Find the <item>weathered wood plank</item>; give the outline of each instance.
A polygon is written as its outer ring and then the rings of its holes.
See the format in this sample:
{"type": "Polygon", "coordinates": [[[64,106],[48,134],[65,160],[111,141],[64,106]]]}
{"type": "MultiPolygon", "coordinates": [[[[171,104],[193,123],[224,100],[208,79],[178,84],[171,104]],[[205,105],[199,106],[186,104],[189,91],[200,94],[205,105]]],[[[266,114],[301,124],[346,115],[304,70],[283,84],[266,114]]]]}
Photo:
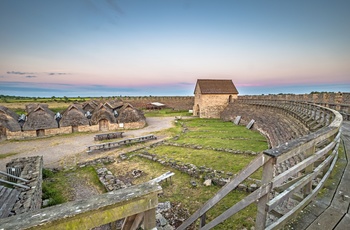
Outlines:
{"type": "Polygon", "coordinates": [[[276,221],[272,224],[267,227],[266,230],[275,229],[277,229],[284,224],[289,220],[299,213],[318,193],[319,191],[323,186],[325,182],[328,178],[333,169],[336,162],[336,160],[333,160],[332,163],[327,172],[316,187],[308,196],[304,198],[304,200],[297,205],[291,210],[282,217],[276,221]]]}
{"type": "Polygon", "coordinates": [[[23,214],[10,217],[4,219],[0,219],[0,225],[4,230],[21,229],[50,229],[54,230],[58,229],[88,229],[105,224],[145,211],[156,208],[158,203],[158,199],[157,195],[162,191],[161,187],[156,183],[147,182],[143,184],[133,186],[120,190],[110,192],[96,196],[90,199],[70,202],[23,214]]]}
{"type": "Polygon", "coordinates": [[[340,126],[338,127],[334,127],[330,125],[310,134],[297,139],[292,140],[287,143],[273,149],[265,150],[264,153],[270,156],[278,157],[276,163],[277,164],[278,164],[296,155],[297,155],[307,149],[309,149],[314,146],[318,143],[336,134],[339,134],[337,137],[338,138],[340,137],[340,131],[339,133],[340,126]]]}
{"type": "Polygon", "coordinates": [[[282,173],[277,176],[272,180],[273,186],[273,187],[281,185],[281,184],[289,178],[293,176],[299,172],[325,155],[332,149],[336,146],[336,142],[332,142],[324,148],[315,153],[313,156],[306,159],[298,164],[297,164],[286,171],[282,173]]]}
{"type": "Polygon", "coordinates": [[[334,161],[338,160],[337,159],[337,156],[334,152],[332,155],[328,156],[326,160],[315,169],[314,168],[313,172],[307,175],[301,180],[300,180],[288,188],[283,192],[278,195],[270,201],[267,203],[268,209],[269,211],[273,209],[285,200],[289,198],[291,195],[304,186],[314,179],[328,164],[330,164],[334,157],[335,157],[334,161]]]}
{"type": "MultiPolygon", "coordinates": [[[[144,217],[144,213],[141,213],[137,214],[130,229],[131,230],[137,230],[139,227],[144,217]]],[[[155,223],[154,226],[156,226],[155,223]]]]}
{"type": "Polygon", "coordinates": [[[350,215],[348,212],[347,214],[343,216],[343,217],[334,230],[340,230],[349,229],[350,225],[350,215]]]}
{"type": "Polygon", "coordinates": [[[263,196],[269,193],[271,185],[269,184],[265,184],[249,195],[237,203],[227,210],[210,222],[204,226],[201,230],[207,230],[212,228],[216,226],[244,208],[253,203],[258,199],[263,196]]]}
{"type": "Polygon", "coordinates": [[[332,229],[336,226],[343,216],[344,214],[337,209],[335,208],[328,208],[306,229],[309,230],[317,230],[321,228],[324,229],[332,229]]]}
{"type": "Polygon", "coordinates": [[[9,195],[6,199],[6,202],[0,203],[0,218],[3,218],[8,217],[14,205],[17,200],[19,195],[19,191],[15,189],[8,189],[11,190],[11,191],[9,195]]]}
{"type": "MultiPolygon", "coordinates": [[[[269,198],[269,194],[267,193],[262,195],[258,198],[257,211],[255,227],[257,230],[262,229],[264,229],[266,225],[267,214],[266,203],[268,202],[269,198]]],[[[267,184],[271,183],[271,179],[273,178],[275,160],[277,160],[275,158],[271,158],[263,167],[262,184],[267,184]]],[[[269,192],[271,191],[271,187],[269,187],[270,191],[269,192]]]]}
{"type": "Polygon", "coordinates": [[[156,208],[152,208],[154,209],[150,209],[144,212],[144,223],[143,221],[144,229],[150,230],[148,229],[154,229],[156,226],[156,221],[155,217],[156,213],[156,208]]]}
{"type": "Polygon", "coordinates": [[[199,209],[178,227],[178,230],[184,230],[195,221],[199,218],[216,204],[230,192],[235,188],[244,180],[247,178],[258,169],[268,161],[271,157],[268,156],[263,154],[260,154],[259,156],[254,159],[251,163],[238,173],[236,177],[224,186],[209,200],[199,209]]]}

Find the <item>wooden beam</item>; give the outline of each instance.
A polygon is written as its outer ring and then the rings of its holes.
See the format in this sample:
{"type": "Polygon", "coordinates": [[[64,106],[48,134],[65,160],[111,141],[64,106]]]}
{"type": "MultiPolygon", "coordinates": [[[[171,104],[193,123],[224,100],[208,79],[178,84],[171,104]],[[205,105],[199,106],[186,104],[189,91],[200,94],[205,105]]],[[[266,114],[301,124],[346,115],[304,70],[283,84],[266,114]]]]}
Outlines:
{"type": "MultiPolygon", "coordinates": [[[[258,198],[257,211],[256,221],[255,225],[255,229],[259,230],[260,229],[264,229],[266,225],[267,216],[267,212],[266,205],[269,199],[269,194],[267,193],[262,195],[262,196],[258,198]]],[[[264,166],[263,168],[262,183],[266,184],[270,183],[272,178],[273,178],[273,174],[275,166],[275,158],[271,158],[264,166]]],[[[271,190],[271,188],[269,188],[269,193],[271,190]]]]}
{"type": "Polygon", "coordinates": [[[319,159],[325,155],[329,151],[334,148],[336,144],[335,142],[332,142],[324,148],[315,153],[313,156],[308,158],[284,172],[275,177],[272,181],[273,185],[273,188],[280,185],[285,181],[292,176],[293,176],[305,168],[319,159]]]}
{"type": "Polygon", "coordinates": [[[280,229],[280,227],[292,218],[299,213],[299,211],[303,209],[318,193],[318,192],[323,186],[325,182],[328,178],[332,171],[335,165],[338,156],[338,152],[336,152],[336,154],[332,162],[332,163],[327,172],[319,183],[313,191],[301,202],[291,210],[282,217],[267,227],[266,230],[276,229],[280,229]]]}
{"type": "Polygon", "coordinates": [[[269,193],[271,185],[269,184],[265,184],[246,197],[244,198],[240,201],[227,210],[210,222],[204,226],[201,230],[207,230],[213,228],[233,215],[246,207],[251,204],[255,202],[263,196],[269,193]]]}
{"type": "Polygon", "coordinates": [[[199,209],[186,220],[178,227],[178,230],[184,230],[199,218],[216,204],[230,192],[234,189],[243,181],[268,161],[272,158],[264,154],[260,154],[259,156],[254,159],[251,163],[238,173],[238,175],[224,186],[209,200],[199,209]]]}
{"type": "Polygon", "coordinates": [[[320,171],[324,169],[332,160],[336,154],[335,151],[332,155],[328,156],[328,158],[321,164],[311,173],[306,176],[301,180],[300,180],[288,188],[283,192],[267,203],[268,211],[272,210],[282,202],[288,198],[294,193],[301,188],[307,184],[318,175],[320,171]]]}
{"type": "MultiPolygon", "coordinates": [[[[71,229],[89,229],[109,223],[133,215],[150,210],[154,210],[157,206],[158,200],[157,194],[161,192],[161,187],[156,183],[147,182],[143,184],[133,186],[120,190],[110,192],[95,196],[92,198],[84,200],[70,202],[14,216],[2,219],[0,219],[0,226],[5,229],[46,229],[50,230],[71,229]]],[[[151,226],[155,221],[155,215],[153,215],[153,221],[151,220],[152,216],[148,215],[147,226],[151,226]]]]}

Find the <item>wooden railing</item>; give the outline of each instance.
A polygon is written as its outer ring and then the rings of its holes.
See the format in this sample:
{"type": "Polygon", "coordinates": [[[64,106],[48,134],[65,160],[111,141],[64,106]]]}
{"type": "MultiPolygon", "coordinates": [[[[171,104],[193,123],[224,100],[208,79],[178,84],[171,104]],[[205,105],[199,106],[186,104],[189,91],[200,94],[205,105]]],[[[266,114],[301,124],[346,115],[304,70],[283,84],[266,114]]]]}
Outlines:
{"type": "Polygon", "coordinates": [[[189,218],[178,227],[179,230],[184,230],[200,218],[199,229],[211,229],[251,204],[257,202],[257,212],[255,229],[278,229],[305,207],[317,194],[322,187],[329,176],[334,166],[338,156],[338,150],[340,138],[340,129],[342,122],[342,116],[337,111],[316,105],[308,103],[289,101],[270,101],[246,100],[240,102],[252,105],[268,107],[290,114],[295,117],[307,125],[313,132],[308,135],[295,139],[276,148],[267,150],[262,153],[245,168],[232,180],[219,190],[220,191],[209,200],[189,218]],[[206,223],[206,213],[228,194],[247,178],[260,168],[263,170],[261,184],[260,188],[247,196],[208,223],[206,223]],[[298,156],[302,156],[303,160],[276,176],[275,167],[298,156]],[[292,199],[297,203],[292,209],[282,214],[278,209],[287,199],[292,199]],[[318,185],[313,184],[315,178],[318,178],[318,185]],[[267,221],[272,218],[275,221],[267,221]]]}
{"type": "Polygon", "coordinates": [[[126,218],[123,225],[122,229],[136,229],[142,225],[144,229],[154,229],[156,226],[155,213],[158,202],[158,195],[162,189],[154,180],[146,183],[129,187],[125,189],[110,192],[96,196],[90,199],[70,202],[46,208],[2,219],[0,219],[0,229],[6,230],[19,229],[50,229],[54,230],[61,229],[89,229],[110,223],[115,223],[115,221],[126,218]]]}

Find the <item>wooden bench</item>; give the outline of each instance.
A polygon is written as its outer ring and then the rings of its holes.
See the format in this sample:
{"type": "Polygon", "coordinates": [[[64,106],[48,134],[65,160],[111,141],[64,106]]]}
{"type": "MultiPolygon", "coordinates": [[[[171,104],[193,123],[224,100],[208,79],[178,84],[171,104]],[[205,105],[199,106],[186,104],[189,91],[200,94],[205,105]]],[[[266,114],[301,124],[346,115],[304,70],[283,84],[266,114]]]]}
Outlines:
{"type": "Polygon", "coordinates": [[[139,143],[151,140],[154,140],[158,138],[152,134],[150,135],[149,135],[133,138],[125,139],[120,141],[114,142],[110,142],[101,144],[93,145],[86,147],[88,148],[87,152],[89,153],[95,151],[104,150],[108,150],[119,147],[125,145],[130,144],[139,143]]]}
{"type": "Polygon", "coordinates": [[[95,141],[99,141],[113,139],[122,138],[124,132],[112,132],[114,133],[101,134],[97,134],[94,138],[95,141]]]}

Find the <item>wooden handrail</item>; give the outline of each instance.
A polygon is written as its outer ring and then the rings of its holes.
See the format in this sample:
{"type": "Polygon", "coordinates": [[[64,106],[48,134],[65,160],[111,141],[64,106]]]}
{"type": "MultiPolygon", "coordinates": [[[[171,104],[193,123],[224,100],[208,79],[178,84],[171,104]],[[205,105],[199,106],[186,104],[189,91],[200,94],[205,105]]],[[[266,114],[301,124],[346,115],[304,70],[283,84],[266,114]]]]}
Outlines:
{"type": "Polygon", "coordinates": [[[148,182],[146,183],[137,185],[120,190],[110,192],[95,196],[89,199],[70,202],[50,207],[5,218],[0,220],[1,229],[7,230],[18,229],[50,229],[54,230],[59,229],[89,229],[122,219],[140,213],[144,213],[144,218],[143,223],[146,229],[152,229],[156,227],[155,216],[155,212],[158,202],[158,195],[162,189],[156,182],[148,182]]]}
{"type": "MultiPolygon", "coordinates": [[[[255,201],[259,199],[256,229],[274,229],[279,227],[304,207],[315,196],[326,180],[334,166],[338,156],[338,151],[340,136],[340,129],[342,122],[342,117],[340,113],[334,110],[321,106],[310,103],[306,103],[298,101],[276,100],[241,100],[243,103],[281,109],[293,115],[302,121],[302,117],[313,120],[312,124],[319,129],[311,134],[290,141],[276,148],[267,150],[244,169],[232,180],[222,188],[208,201],[178,227],[178,230],[185,229],[201,217],[200,229],[210,229],[217,225],[255,201]],[[234,205],[207,224],[205,224],[205,213],[209,210],[246,178],[262,166],[264,166],[263,178],[261,187],[234,205]],[[323,171],[330,164],[328,170],[315,189],[310,192],[296,207],[286,214],[281,216],[278,220],[270,226],[266,227],[266,222],[267,214],[274,211],[273,209],[283,201],[291,196],[299,189],[310,185],[311,181],[323,171]],[[312,155],[284,172],[274,177],[272,173],[274,165],[281,163],[303,152],[312,155]],[[269,200],[268,195],[273,189],[283,186],[284,191],[273,199],[269,200]],[[331,141],[326,146],[316,152],[314,150],[316,145],[327,140],[331,141]],[[283,185],[287,180],[300,173],[303,169],[306,174],[292,180],[283,185]],[[323,157],[327,158],[315,168],[313,168],[314,163],[323,157]],[[268,157],[262,161],[263,156],[268,157]],[[332,153],[327,155],[330,151],[332,153]]],[[[306,188],[304,192],[309,191],[306,188]]]]}

